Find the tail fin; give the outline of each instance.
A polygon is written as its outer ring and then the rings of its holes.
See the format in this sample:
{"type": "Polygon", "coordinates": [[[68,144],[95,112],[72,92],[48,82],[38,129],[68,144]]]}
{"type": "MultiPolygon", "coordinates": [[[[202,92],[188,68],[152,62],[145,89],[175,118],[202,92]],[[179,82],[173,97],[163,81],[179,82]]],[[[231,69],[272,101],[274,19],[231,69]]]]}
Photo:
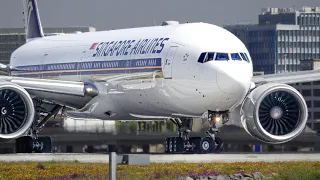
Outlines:
{"type": "Polygon", "coordinates": [[[24,15],[24,22],[26,37],[27,42],[35,38],[39,38],[44,37],[39,14],[38,9],[37,1],[35,0],[22,0],[23,5],[24,9],[23,13],[24,15]]]}

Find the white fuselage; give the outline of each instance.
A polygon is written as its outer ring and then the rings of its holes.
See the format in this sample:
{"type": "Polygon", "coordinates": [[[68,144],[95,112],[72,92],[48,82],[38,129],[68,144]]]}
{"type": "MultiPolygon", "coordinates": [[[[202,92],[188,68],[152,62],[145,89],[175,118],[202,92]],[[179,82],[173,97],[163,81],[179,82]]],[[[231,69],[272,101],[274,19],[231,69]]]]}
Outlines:
{"type": "Polygon", "coordinates": [[[223,111],[239,105],[244,99],[250,88],[252,73],[252,65],[250,55],[244,44],[235,36],[226,30],[214,25],[203,23],[191,23],[187,24],[126,29],[88,33],[53,36],[32,40],[15,51],[11,57],[11,66],[25,70],[12,72],[12,75],[17,76],[77,81],[84,81],[90,79],[99,84],[104,90],[104,95],[98,96],[92,103],[99,102],[99,106],[92,116],[96,118],[118,120],[127,120],[140,118],[161,117],[176,117],[180,116],[197,117],[207,110],[218,110],[223,111]],[[228,53],[230,60],[213,60],[203,63],[198,62],[200,55],[205,52],[228,53]],[[246,53],[250,62],[243,60],[231,60],[230,53],[246,53]],[[110,110],[116,115],[111,117],[106,117],[103,113],[110,110]]]}

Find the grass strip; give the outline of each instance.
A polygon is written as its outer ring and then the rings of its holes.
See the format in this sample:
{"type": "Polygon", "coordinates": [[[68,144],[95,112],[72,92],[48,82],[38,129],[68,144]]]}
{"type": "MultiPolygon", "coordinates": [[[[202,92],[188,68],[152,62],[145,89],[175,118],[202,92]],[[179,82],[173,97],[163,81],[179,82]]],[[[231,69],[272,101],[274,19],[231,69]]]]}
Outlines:
{"type": "MultiPolygon", "coordinates": [[[[158,163],[147,166],[119,165],[117,167],[117,179],[122,179],[139,180],[144,179],[148,180],[155,179],[167,180],[176,179],[182,176],[216,174],[224,174],[247,173],[259,172],[265,176],[273,176],[273,179],[279,180],[283,179],[290,180],[320,180],[320,162],[314,162],[300,161],[298,162],[276,162],[272,163],[268,162],[248,162],[226,163],[158,163]]],[[[84,179],[88,180],[99,179],[108,179],[108,164],[104,163],[91,163],[69,162],[0,162],[0,179],[36,180],[63,179],[63,180],[74,179],[80,180],[84,179]]]]}

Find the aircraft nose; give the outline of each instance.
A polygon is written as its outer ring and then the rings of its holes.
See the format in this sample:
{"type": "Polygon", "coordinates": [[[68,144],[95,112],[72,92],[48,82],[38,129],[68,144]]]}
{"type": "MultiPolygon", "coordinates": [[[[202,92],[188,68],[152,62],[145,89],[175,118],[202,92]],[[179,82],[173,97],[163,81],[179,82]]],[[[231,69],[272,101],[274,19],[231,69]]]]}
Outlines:
{"type": "Polygon", "coordinates": [[[219,87],[221,91],[227,94],[242,94],[249,89],[251,81],[250,75],[247,73],[249,72],[244,69],[239,69],[240,67],[233,66],[235,67],[231,68],[233,67],[223,67],[218,69],[216,79],[218,87],[219,87]]]}

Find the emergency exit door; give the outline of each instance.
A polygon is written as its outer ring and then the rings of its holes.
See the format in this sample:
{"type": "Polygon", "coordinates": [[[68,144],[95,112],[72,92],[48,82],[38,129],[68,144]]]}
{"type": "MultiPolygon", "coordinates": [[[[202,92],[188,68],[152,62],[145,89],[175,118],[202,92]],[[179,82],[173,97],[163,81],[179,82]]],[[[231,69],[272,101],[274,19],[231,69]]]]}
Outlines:
{"type": "Polygon", "coordinates": [[[164,78],[167,79],[171,79],[172,77],[172,66],[174,58],[178,48],[178,46],[171,46],[168,52],[164,62],[164,66],[163,70],[164,78]]]}

